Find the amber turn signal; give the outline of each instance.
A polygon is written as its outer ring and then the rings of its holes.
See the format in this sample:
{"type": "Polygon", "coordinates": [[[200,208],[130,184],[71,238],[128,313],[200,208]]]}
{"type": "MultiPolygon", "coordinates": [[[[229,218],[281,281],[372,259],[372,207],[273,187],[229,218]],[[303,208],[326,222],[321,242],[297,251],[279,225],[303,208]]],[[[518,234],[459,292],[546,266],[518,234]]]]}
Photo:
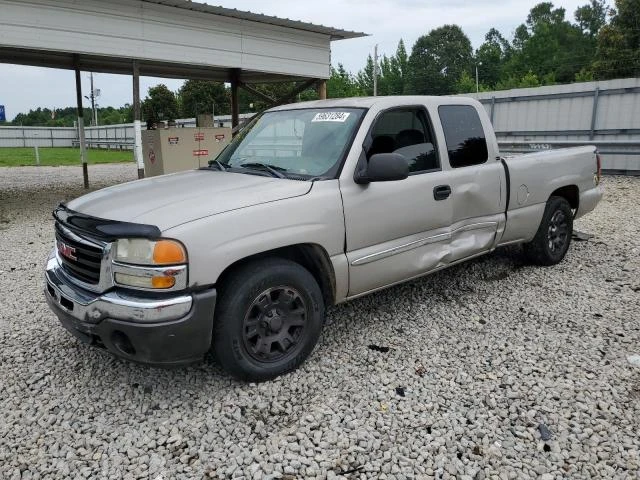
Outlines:
{"type": "Polygon", "coordinates": [[[153,276],[152,279],[152,288],[164,289],[173,287],[175,284],[175,278],[167,276],[153,276]]]}
{"type": "MultiPolygon", "coordinates": [[[[160,240],[155,243],[153,254],[153,260],[154,264],[163,265],[177,264],[186,263],[187,259],[185,249],[179,242],[172,240],[160,240]]],[[[160,279],[165,277],[156,277],[160,279]]]]}

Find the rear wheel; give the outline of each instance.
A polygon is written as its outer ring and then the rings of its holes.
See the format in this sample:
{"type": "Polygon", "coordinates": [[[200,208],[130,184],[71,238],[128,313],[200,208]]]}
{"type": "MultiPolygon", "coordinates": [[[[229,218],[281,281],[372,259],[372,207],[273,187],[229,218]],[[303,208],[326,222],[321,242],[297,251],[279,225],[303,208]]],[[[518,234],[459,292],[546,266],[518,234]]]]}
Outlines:
{"type": "Polygon", "coordinates": [[[562,197],[552,196],[547,202],[541,223],[537,232],[533,240],[523,246],[526,255],[531,262],[539,265],[548,266],[554,265],[562,261],[570,245],[573,228],[573,213],[570,205],[566,199],[562,197]]]}
{"type": "Polygon", "coordinates": [[[324,320],[324,303],[320,288],[311,273],[297,263],[285,259],[271,258],[254,261],[241,267],[229,276],[222,287],[214,324],[213,343],[214,354],[221,366],[229,373],[244,380],[255,381],[267,380],[297,368],[308,356],[316,345],[324,320]]]}

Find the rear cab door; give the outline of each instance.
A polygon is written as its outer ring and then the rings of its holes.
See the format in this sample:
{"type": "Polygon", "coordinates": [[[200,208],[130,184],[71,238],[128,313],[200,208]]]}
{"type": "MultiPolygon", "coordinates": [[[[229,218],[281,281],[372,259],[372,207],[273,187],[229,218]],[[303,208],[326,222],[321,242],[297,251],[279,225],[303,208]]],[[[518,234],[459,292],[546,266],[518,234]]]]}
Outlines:
{"type": "Polygon", "coordinates": [[[446,184],[451,190],[450,198],[452,213],[450,233],[448,264],[490,251],[495,247],[504,230],[507,197],[506,172],[498,157],[497,142],[488,116],[480,103],[466,99],[444,98],[432,115],[439,120],[435,122],[437,134],[439,138],[440,153],[446,173],[446,184]]]}

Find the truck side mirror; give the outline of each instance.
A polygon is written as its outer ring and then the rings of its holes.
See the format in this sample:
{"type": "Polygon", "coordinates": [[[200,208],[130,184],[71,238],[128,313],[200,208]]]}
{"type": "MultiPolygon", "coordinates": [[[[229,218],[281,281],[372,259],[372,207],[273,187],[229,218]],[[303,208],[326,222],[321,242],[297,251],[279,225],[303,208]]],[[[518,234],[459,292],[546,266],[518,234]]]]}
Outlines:
{"type": "Polygon", "coordinates": [[[365,167],[357,171],[354,179],[357,184],[366,184],[372,182],[377,182],[394,181],[406,179],[409,174],[409,165],[407,160],[403,155],[396,153],[382,153],[375,154],[370,158],[365,167]]]}

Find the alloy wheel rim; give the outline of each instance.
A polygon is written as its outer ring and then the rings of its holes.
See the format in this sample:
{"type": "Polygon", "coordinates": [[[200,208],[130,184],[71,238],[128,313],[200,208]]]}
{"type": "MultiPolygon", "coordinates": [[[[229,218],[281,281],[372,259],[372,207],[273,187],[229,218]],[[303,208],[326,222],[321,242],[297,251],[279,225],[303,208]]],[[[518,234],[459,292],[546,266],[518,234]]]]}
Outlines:
{"type": "Polygon", "coordinates": [[[557,210],[553,215],[549,223],[548,232],[548,246],[550,251],[555,254],[561,252],[566,245],[569,233],[569,228],[566,215],[561,210],[557,210]]]}
{"type": "Polygon", "coordinates": [[[307,313],[306,302],[297,290],[288,286],[280,286],[267,289],[260,293],[253,301],[248,309],[243,322],[243,339],[246,350],[253,359],[262,362],[276,362],[292,354],[301,344],[307,322],[307,313]]]}

